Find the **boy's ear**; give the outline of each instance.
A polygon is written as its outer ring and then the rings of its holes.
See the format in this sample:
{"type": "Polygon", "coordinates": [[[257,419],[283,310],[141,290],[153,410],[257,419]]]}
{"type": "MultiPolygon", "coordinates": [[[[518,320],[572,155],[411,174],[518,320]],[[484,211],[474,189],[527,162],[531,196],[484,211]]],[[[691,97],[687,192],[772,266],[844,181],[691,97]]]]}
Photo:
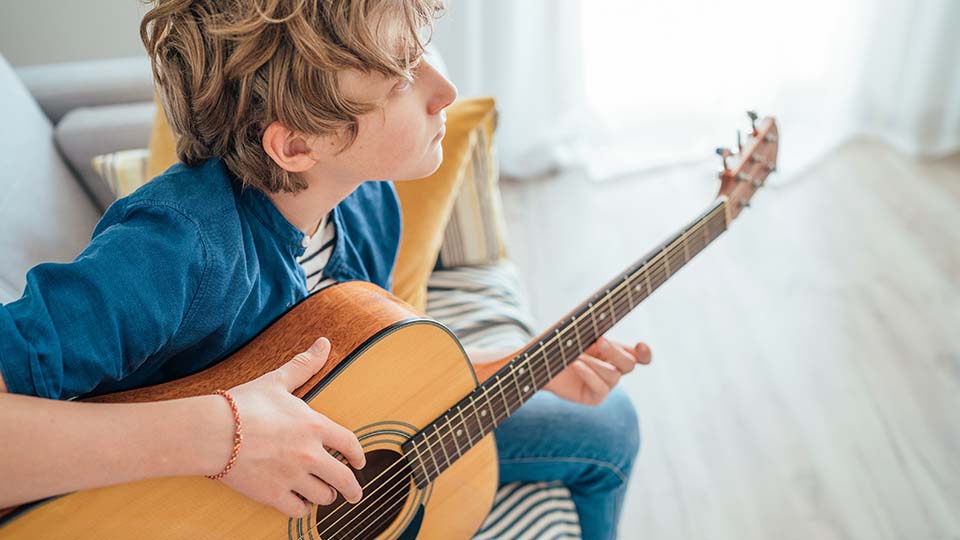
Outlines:
{"type": "Polygon", "coordinates": [[[323,148],[327,137],[319,137],[309,141],[301,134],[287,128],[278,121],[273,121],[265,130],[262,139],[262,144],[265,151],[281,168],[290,172],[302,172],[310,169],[318,162],[321,156],[318,151],[323,148]],[[319,144],[319,149],[310,146],[319,144]]]}

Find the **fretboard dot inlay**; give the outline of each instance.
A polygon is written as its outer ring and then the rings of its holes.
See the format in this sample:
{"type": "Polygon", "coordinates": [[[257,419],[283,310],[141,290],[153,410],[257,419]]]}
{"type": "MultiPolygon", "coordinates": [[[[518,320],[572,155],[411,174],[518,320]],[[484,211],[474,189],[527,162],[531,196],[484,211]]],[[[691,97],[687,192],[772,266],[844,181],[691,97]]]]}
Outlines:
{"type": "Polygon", "coordinates": [[[519,368],[518,373],[521,374],[524,372],[524,368],[520,367],[522,368],[519,368]]]}
{"type": "Polygon", "coordinates": [[[567,346],[571,346],[572,344],[572,339],[568,339],[566,343],[567,346]]]}
{"type": "Polygon", "coordinates": [[[529,385],[525,385],[523,388],[523,392],[527,393],[529,389],[529,385]]]}
{"type": "Polygon", "coordinates": [[[484,410],[480,412],[481,416],[484,416],[488,413],[486,412],[488,411],[484,410]]]}
{"type": "Polygon", "coordinates": [[[601,319],[605,318],[605,313],[601,313],[599,316],[600,320],[601,319]]]}
{"type": "Polygon", "coordinates": [[[459,436],[462,434],[462,430],[460,429],[459,429],[456,431],[456,435],[459,436]]]}

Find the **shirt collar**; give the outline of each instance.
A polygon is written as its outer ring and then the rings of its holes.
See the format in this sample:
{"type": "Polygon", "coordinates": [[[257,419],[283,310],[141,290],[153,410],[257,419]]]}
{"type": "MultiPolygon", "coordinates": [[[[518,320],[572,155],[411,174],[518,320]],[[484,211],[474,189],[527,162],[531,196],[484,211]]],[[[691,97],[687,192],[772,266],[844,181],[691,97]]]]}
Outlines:
{"type": "MultiPolygon", "coordinates": [[[[287,220],[265,193],[252,186],[242,186],[242,182],[229,171],[219,158],[214,158],[224,174],[229,178],[241,204],[249,209],[289,250],[294,257],[301,257],[306,249],[302,242],[307,236],[287,220]]],[[[349,196],[332,209],[332,214],[331,218],[335,224],[336,236],[333,249],[327,261],[324,271],[340,280],[344,280],[347,276],[338,274],[344,265],[347,241],[344,237],[347,232],[341,206],[350,198],[349,196]]]]}
{"type": "MultiPolygon", "coordinates": [[[[299,257],[305,252],[304,240],[307,236],[287,220],[269,197],[258,188],[251,186],[244,186],[240,180],[230,172],[220,158],[214,158],[223,172],[230,180],[241,204],[250,210],[283,244],[287,246],[293,255],[299,257]]],[[[334,214],[338,210],[334,208],[334,214]]]]}

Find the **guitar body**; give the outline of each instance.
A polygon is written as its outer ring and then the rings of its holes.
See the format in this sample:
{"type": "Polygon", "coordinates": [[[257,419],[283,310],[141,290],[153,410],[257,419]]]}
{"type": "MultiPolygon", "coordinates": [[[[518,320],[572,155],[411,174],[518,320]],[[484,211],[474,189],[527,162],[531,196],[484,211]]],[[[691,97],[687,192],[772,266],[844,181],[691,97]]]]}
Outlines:
{"type": "Polygon", "coordinates": [[[475,533],[492,506],[498,479],[496,447],[492,432],[423,489],[417,488],[404,467],[401,444],[478,386],[477,377],[460,343],[446,327],[414,311],[412,307],[374,285],[357,280],[336,284],[306,298],[233,355],[205,371],[171,383],[95,398],[103,402],[149,401],[204,394],[219,388],[229,388],[275,369],[322,336],[328,336],[333,347],[324,368],[296,392],[308,405],[356,433],[367,454],[367,465],[357,473],[365,490],[362,501],[354,506],[340,498],[330,506],[314,506],[307,518],[291,519],[271,507],[254,502],[221,483],[198,477],[153,479],[73,493],[17,509],[0,520],[0,539],[102,540],[128,538],[143,540],[201,540],[396,539],[445,540],[468,539],[475,533]]]}

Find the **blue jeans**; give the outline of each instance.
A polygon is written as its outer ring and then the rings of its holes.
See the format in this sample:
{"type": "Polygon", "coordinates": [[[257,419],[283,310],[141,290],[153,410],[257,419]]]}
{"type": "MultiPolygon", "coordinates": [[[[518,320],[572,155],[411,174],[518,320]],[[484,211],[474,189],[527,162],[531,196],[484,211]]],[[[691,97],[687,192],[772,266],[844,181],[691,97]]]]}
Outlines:
{"type": "Polygon", "coordinates": [[[546,391],[539,392],[494,431],[499,457],[500,484],[519,481],[546,481],[561,480],[570,489],[579,517],[583,540],[608,540],[616,538],[622,503],[633,464],[640,447],[639,421],[633,404],[624,391],[617,385],[599,406],[590,406],[573,403],[546,391]]]}

